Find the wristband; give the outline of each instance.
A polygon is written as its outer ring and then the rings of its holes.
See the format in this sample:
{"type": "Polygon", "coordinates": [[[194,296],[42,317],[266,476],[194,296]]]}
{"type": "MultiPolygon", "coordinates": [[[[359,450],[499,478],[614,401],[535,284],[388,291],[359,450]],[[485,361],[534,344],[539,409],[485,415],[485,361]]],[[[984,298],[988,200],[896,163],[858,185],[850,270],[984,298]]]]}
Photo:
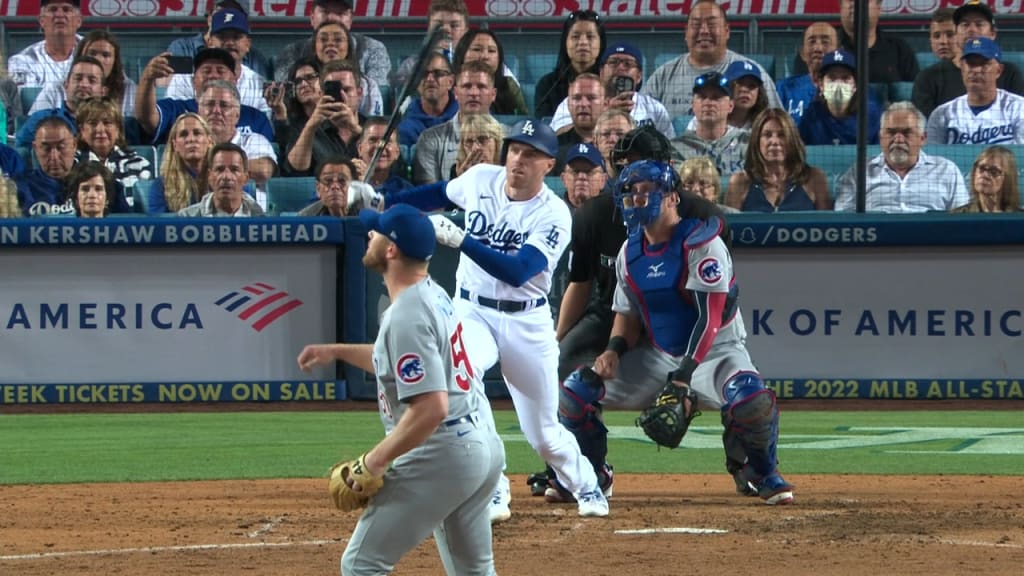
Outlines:
{"type": "Polygon", "coordinates": [[[693,374],[699,363],[690,356],[686,356],[678,368],[670,374],[671,380],[679,382],[691,383],[693,374]]]}
{"type": "Polygon", "coordinates": [[[613,336],[609,341],[606,349],[615,352],[620,358],[625,355],[629,348],[628,344],[625,338],[621,336],[613,336]]]}

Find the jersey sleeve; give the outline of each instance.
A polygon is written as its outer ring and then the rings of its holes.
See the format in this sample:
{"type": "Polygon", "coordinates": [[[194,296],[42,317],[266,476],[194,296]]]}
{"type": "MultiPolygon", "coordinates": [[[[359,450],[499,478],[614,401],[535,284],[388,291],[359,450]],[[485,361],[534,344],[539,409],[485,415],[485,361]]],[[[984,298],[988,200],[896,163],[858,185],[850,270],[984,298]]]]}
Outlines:
{"type": "Polygon", "coordinates": [[[540,251],[548,261],[548,268],[553,269],[558,263],[569,244],[571,235],[571,217],[568,207],[551,193],[550,197],[553,201],[548,203],[549,208],[544,208],[545,212],[530,229],[524,246],[532,246],[540,251]]]}
{"type": "Polygon", "coordinates": [[[686,289],[698,292],[712,293],[717,292],[728,293],[733,274],[731,257],[723,241],[718,236],[710,241],[688,251],[688,264],[689,272],[686,285],[686,289]]]}
{"type": "Polygon", "coordinates": [[[467,211],[471,209],[478,199],[480,194],[505,194],[500,188],[503,184],[502,180],[497,177],[502,168],[497,166],[482,164],[477,164],[458,177],[449,181],[446,187],[446,195],[452,203],[467,211]]]}
{"type": "Polygon", "coordinates": [[[640,308],[638,304],[635,300],[635,296],[630,292],[627,286],[626,251],[628,244],[628,239],[620,249],[616,259],[616,287],[613,295],[612,308],[613,312],[631,316],[638,316],[640,308]]]}
{"type": "Polygon", "coordinates": [[[435,316],[421,299],[395,301],[396,309],[392,311],[391,317],[396,320],[401,319],[401,329],[391,329],[388,334],[389,365],[388,369],[394,376],[399,400],[403,402],[419,394],[437,391],[448,391],[447,374],[438,344],[441,327],[437,325],[435,316]]]}

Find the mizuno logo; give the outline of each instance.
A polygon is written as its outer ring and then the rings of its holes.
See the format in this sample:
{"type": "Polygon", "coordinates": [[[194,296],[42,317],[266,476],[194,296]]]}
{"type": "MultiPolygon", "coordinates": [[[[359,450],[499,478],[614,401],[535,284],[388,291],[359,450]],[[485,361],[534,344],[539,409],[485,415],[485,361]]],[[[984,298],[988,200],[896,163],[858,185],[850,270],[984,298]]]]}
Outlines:
{"type": "Polygon", "coordinates": [[[259,332],[280,318],[303,304],[300,300],[291,297],[288,293],[261,282],[257,282],[244,286],[240,290],[229,292],[214,303],[229,312],[239,311],[237,315],[239,319],[248,323],[255,331],[259,332]]]}

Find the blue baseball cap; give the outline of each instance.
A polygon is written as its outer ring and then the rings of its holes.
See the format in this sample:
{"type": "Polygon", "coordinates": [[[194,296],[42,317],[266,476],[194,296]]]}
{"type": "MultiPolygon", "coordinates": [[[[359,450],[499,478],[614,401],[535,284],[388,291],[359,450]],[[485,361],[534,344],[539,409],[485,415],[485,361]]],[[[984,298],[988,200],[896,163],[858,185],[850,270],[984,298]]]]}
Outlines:
{"type": "Polygon", "coordinates": [[[763,85],[763,79],[760,68],[754,63],[748,60],[736,60],[727,67],[725,73],[725,77],[731,82],[735,81],[741,78],[748,77],[752,77],[763,85]]]}
{"type": "Polygon", "coordinates": [[[826,69],[831,66],[844,66],[856,74],[856,62],[854,56],[850,53],[844,50],[835,50],[824,55],[819,71],[822,75],[826,69]]]}
{"type": "Polygon", "coordinates": [[[568,152],[564,163],[569,164],[578,159],[583,159],[594,166],[603,168],[602,170],[606,169],[604,159],[596,145],[584,143],[580,143],[571,147],[568,152]]]}
{"type": "Polygon", "coordinates": [[[1001,62],[1002,55],[1001,50],[997,42],[993,39],[982,37],[978,37],[967,40],[963,48],[962,57],[970,55],[977,55],[981,56],[987,60],[995,60],[1001,62]]]}
{"type": "Polygon", "coordinates": [[[211,34],[216,34],[223,31],[230,30],[235,30],[249,35],[248,17],[244,11],[233,9],[223,9],[214,13],[211,24],[210,29],[211,34]]]}
{"type": "Polygon", "coordinates": [[[405,204],[396,204],[382,213],[369,209],[362,209],[359,214],[359,220],[367,231],[372,230],[389,238],[405,256],[417,260],[428,261],[434,253],[436,243],[435,230],[427,215],[411,205],[405,204]]]}
{"type": "Polygon", "coordinates": [[[694,83],[693,92],[695,93],[704,88],[716,88],[731,98],[732,96],[729,79],[725,76],[718,72],[713,71],[702,74],[695,79],[694,83]]]}
{"type": "Polygon", "coordinates": [[[537,119],[527,118],[516,123],[509,131],[508,135],[504,138],[500,156],[502,164],[504,164],[508,147],[511,142],[518,142],[529,145],[552,158],[558,158],[558,141],[555,133],[548,124],[537,119]]]}
{"type": "Polygon", "coordinates": [[[617,42],[605,49],[599,60],[599,65],[604,66],[607,60],[611,57],[617,54],[631,56],[636,60],[637,66],[642,68],[642,53],[634,45],[627,42],[617,42]]]}

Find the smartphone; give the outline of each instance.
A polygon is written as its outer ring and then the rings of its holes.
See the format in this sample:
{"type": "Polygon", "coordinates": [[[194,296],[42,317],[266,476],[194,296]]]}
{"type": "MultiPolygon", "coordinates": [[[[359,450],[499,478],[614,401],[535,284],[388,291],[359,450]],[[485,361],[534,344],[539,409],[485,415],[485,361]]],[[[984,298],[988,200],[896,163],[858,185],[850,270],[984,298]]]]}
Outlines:
{"type": "Polygon", "coordinates": [[[192,57],[186,56],[168,56],[166,59],[168,64],[172,69],[175,74],[192,74],[194,71],[193,64],[194,62],[192,57]]]}
{"type": "Polygon", "coordinates": [[[324,89],[323,91],[324,95],[331,96],[335,102],[344,102],[341,92],[341,81],[330,80],[332,81],[324,81],[324,89]]]}
{"type": "Polygon", "coordinates": [[[614,78],[614,97],[624,92],[631,92],[635,90],[635,82],[631,77],[625,76],[618,76],[614,78]]]}

